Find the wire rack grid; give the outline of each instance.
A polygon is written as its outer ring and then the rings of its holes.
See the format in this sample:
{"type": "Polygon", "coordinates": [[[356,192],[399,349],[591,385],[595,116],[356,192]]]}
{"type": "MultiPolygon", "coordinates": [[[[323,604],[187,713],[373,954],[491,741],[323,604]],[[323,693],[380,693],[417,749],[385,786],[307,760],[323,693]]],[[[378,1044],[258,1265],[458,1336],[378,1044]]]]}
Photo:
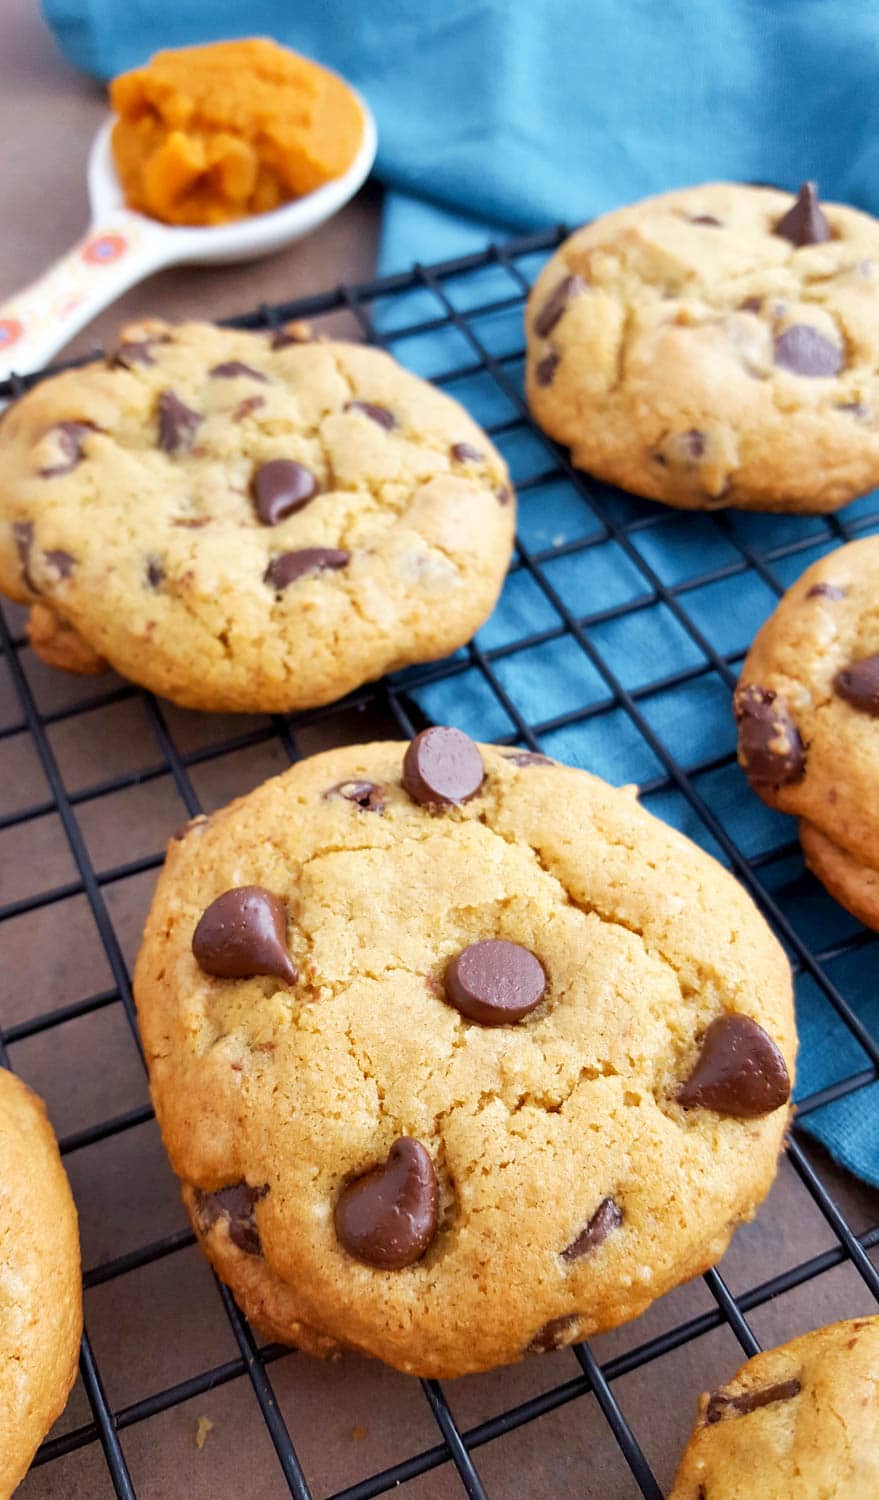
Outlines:
{"type": "MultiPolygon", "coordinates": [[[[448,1391],[433,1379],[420,1382],[436,1440],[336,1491],[332,1500],[367,1500],[441,1468],[448,1477],[442,1492],[478,1500],[499,1492],[480,1474],[479,1450],[560,1409],[575,1423],[586,1397],[596,1402],[624,1464],[618,1493],[660,1500],[661,1489],[639,1438],[638,1419],[614,1395],[619,1381],[725,1326],[748,1357],[761,1347],[748,1314],[846,1264],[869,1302],[879,1302],[879,1273],[870,1253],[879,1245],[879,1204],[857,1230],[834,1198],[835,1174],[802,1133],[877,1088],[879,1041],[855,1005],[861,990],[847,978],[877,941],[821,895],[803,868],[789,822],[769,813],[744,793],[735,762],[728,700],[753,629],[796,574],[820,552],[879,527],[879,500],[870,496],[838,518],[748,517],[721,512],[687,517],[635,500],[585,477],[530,421],[522,390],[522,308],[530,283],[565,231],[559,229],[444,263],[248,314],[232,321],[245,328],[277,328],[290,319],[344,315],[356,330],[464,401],[509,459],[520,500],[520,532],[497,618],[456,656],[365,687],[336,706],[244,727],[194,748],[178,744],[169,707],[129,684],[83,690],[71,702],[47,711],[38,705],[17,610],[3,609],[0,636],[16,709],[0,730],[0,740],[29,740],[49,790],[0,817],[0,835],[56,814],[74,867],[69,879],[0,906],[0,924],[82,896],[106,956],[112,982],[97,992],[7,1025],[0,1032],[0,1060],[14,1068],[18,1047],[45,1032],[61,1038],[67,1023],[114,1007],[122,1013],[139,1050],[128,968],[107,899],[116,883],[159,867],[160,851],[101,868],[81,828],[82,810],[131,786],[169,779],[189,816],[201,811],[195,775],[204,764],[268,742],[289,760],[297,759],[308,731],[343,711],[381,712],[405,738],[439,716],[477,735],[583,764],[617,782],[638,780],[643,801],[711,849],[746,884],[787,948],[801,990],[824,1017],[828,1053],[801,1096],[788,1161],[827,1229],[827,1247],[757,1283],[735,1288],[718,1269],[706,1273],[707,1308],[605,1359],[589,1343],[573,1347],[564,1378],[468,1427],[458,1420],[448,1391]],[[132,698],[141,704],[153,738],[146,762],[70,789],[52,739],[56,728],[132,698]]],[[[124,1406],[112,1404],[87,1330],[79,1369],[91,1416],[46,1440],[36,1458],[37,1468],[99,1443],[114,1494],[132,1500],[139,1493],[125,1452],[128,1429],[229,1382],[247,1378],[277,1457],[277,1490],[305,1500],[318,1496],[273,1386],[271,1368],[292,1354],[278,1345],[260,1345],[224,1287],[216,1285],[238,1354],[124,1406]]],[[[182,1227],[85,1269],[86,1292],[183,1252],[195,1242],[182,1227]]],[[[146,1102],[61,1137],[66,1159],[139,1127],[152,1116],[146,1102]]],[[[16,396],[41,376],[0,385],[0,396],[16,396]]],[[[587,1473],[576,1493],[592,1494],[587,1473]]]]}

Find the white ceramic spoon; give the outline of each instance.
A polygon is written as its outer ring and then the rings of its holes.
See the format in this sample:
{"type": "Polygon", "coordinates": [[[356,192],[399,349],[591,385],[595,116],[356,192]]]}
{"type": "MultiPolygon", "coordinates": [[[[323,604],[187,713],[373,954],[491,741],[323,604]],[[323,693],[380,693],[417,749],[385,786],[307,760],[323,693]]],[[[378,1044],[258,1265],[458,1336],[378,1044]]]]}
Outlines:
{"type": "Polygon", "coordinates": [[[307,235],[346,203],[366,179],[375,157],[377,138],[374,117],[358,95],[364,118],[363,136],[357,155],[344,175],[274,211],[209,228],[172,227],[126,208],[113,162],[110,140],[113,121],[109,118],[96,134],[90,154],[87,177],[92,222],[84,238],[37,280],[0,305],[0,379],[37,370],[85,324],[132,285],[170,264],[203,264],[235,262],[263,256],[307,235]]]}

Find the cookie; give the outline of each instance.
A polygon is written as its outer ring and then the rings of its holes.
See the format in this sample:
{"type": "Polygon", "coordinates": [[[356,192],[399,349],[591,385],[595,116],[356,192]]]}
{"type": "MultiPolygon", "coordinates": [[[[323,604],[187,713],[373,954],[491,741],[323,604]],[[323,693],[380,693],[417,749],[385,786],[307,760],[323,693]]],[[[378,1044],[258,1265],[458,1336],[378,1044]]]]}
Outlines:
{"type": "Polygon", "coordinates": [[[720,182],[665,194],[603,216],[567,238],[536,280],[527,309],[527,394],[535,418],[551,436],[570,448],[576,465],[635,493],[681,508],[706,509],[728,505],[763,511],[830,512],[879,482],[879,221],[848,207],[818,204],[811,183],[795,198],[781,191],[720,182]]]}
{"type": "Polygon", "coordinates": [[[747,1361],[727,1386],[701,1397],[697,1424],[684,1455],[670,1500],[821,1500],[876,1500],[879,1482],[879,1316],[837,1323],[814,1331],[747,1361]]]}
{"type": "Polygon", "coordinates": [[[739,760],[755,792],[769,805],[797,817],[806,862],[833,896],[866,925],[879,930],[879,622],[875,605],[879,584],[879,535],[845,545],[820,559],[790,588],[758,634],[746,658],[734,699],[739,736],[739,760]]]}
{"type": "Polygon", "coordinates": [[[126,330],[110,359],[49,378],[7,410],[0,427],[0,590],[35,607],[29,636],[42,659],[72,671],[99,671],[107,666],[184,706],[213,710],[284,711],[324,704],[391,669],[444,656],[467,641],[493,610],[512,547],[516,508],[504,461],[462,407],[373,348],[330,341],[302,341],[301,333],[265,335],[193,323],[174,327],[155,322],[126,330]]]}
{"type": "Polygon", "coordinates": [[[135,989],[157,1116],[195,1231],[214,1266],[260,1331],[317,1355],[351,1347],[419,1375],[444,1377],[482,1370],[561,1346],[638,1315],[659,1295],[720,1259],[736,1224],[751,1217],[773,1180],[788,1121],[795,1043],[789,965],[744,890],[706,854],[642,810],[634,796],[533,754],[476,745],[457,730],[432,727],[408,746],[387,742],[336,749],[299,763],[170,844],[136,967],[135,989]]]}
{"type": "Polygon", "coordinates": [[[40,1442],[63,1409],[76,1375],[82,1322],[79,1238],[76,1211],[55,1138],[42,1102],[14,1075],[0,1068],[0,1152],[4,1166],[0,1178],[0,1432],[0,1497],[9,1497],[26,1472],[40,1442]]]}

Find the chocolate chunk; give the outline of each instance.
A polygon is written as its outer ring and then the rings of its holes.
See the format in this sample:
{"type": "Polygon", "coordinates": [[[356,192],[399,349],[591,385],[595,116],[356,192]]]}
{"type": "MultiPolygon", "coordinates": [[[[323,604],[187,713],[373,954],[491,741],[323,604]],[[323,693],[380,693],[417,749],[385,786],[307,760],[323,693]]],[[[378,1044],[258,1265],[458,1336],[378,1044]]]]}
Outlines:
{"type": "Polygon", "coordinates": [[[318,484],[312,472],[303,465],[293,460],[277,459],[265,463],[256,470],[252,482],[252,491],[260,521],[265,525],[274,526],[287,517],[305,506],[318,492],[318,484]]]}
{"type": "Polygon", "coordinates": [[[148,584],[152,589],[157,589],[163,581],[165,577],[165,573],[164,568],[159,558],[152,556],[147,559],[146,575],[148,584]]]}
{"type": "Polygon", "coordinates": [[[39,470],[40,477],[47,478],[60,476],[71,472],[83,458],[83,439],[88,433],[97,430],[92,423],[76,421],[62,421],[49,430],[55,438],[60,456],[60,462],[39,470]]]}
{"type": "Polygon", "coordinates": [[[22,577],[25,584],[31,591],[38,593],[39,591],[30,572],[30,560],[34,534],[33,523],[17,521],[12,526],[13,535],[18,553],[22,577]]]}
{"type": "Polygon", "coordinates": [[[831,238],[831,229],[818,203],[817,188],[815,182],[805,182],[801,186],[794,205],[775,225],[773,233],[788,239],[796,248],[824,242],[831,238]]]}
{"type": "Polygon", "coordinates": [[[384,1270],[400,1269],[416,1262],[423,1256],[435,1236],[438,1216],[438,1184],[433,1164],[427,1149],[416,1139],[401,1136],[392,1146],[386,1162],[369,1170],[346,1185],[337,1201],[334,1218],[337,1237],[344,1248],[355,1258],[384,1270]]]}
{"type": "Polygon", "coordinates": [[[240,1249],[251,1255],[261,1255],[260,1238],[254,1212],[255,1204],[267,1194],[268,1187],[253,1188],[242,1181],[213,1192],[194,1189],[194,1212],[200,1232],[206,1235],[218,1220],[225,1219],[230,1240],[240,1249]]]}
{"type": "Polygon", "coordinates": [[[462,463],[471,462],[483,462],[485,455],[472,445],[466,442],[460,442],[452,445],[450,449],[450,455],[453,461],[462,463]]]}
{"type": "Polygon", "coordinates": [[[526,1348],[526,1354],[536,1354],[556,1351],[575,1341],[579,1332],[581,1321],[579,1313],[555,1318],[547,1322],[535,1335],[526,1348]]]}
{"type": "Polygon", "coordinates": [[[774,340],[774,356],[776,365],[796,375],[807,378],[827,378],[838,374],[844,363],[842,350],[811,325],[796,324],[789,327],[774,340]]]}
{"type": "Polygon", "coordinates": [[[767,1387],[746,1392],[731,1397],[722,1391],[713,1393],[709,1399],[706,1414],[706,1422],[712,1425],[726,1418],[743,1416],[768,1405],[793,1399],[801,1392],[801,1382],[797,1377],[767,1387]]]}
{"type": "Polygon", "coordinates": [[[606,1197],[600,1204],[583,1229],[561,1253],[561,1258],[569,1262],[574,1261],[600,1246],[610,1234],[622,1224],[623,1214],[612,1197],[606,1197]]]}
{"type": "Polygon", "coordinates": [[[505,752],[504,758],[517,766],[544,765],[552,765],[556,764],[550,758],[537,752],[516,750],[511,752],[505,752]]]}
{"type": "Polygon", "coordinates": [[[264,581],[279,592],[304,575],[329,570],[337,570],[345,567],[350,560],[350,554],[345,550],[315,547],[295,550],[284,553],[271,560],[264,576],[264,581]]]}
{"type": "Polygon", "coordinates": [[[734,707],[739,733],[739,760],[752,786],[776,788],[801,781],[805,771],[805,749],[799,732],[785,703],[774,690],[765,689],[755,684],[749,684],[735,691],[734,707]]]}
{"type": "Polygon", "coordinates": [[[44,555],[46,563],[55,569],[63,580],[72,576],[75,566],[75,558],[68,552],[62,549],[46,551],[44,555]]]}
{"type": "Polygon", "coordinates": [[[445,969],[444,980],[446,999],[467,1018],[487,1026],[508,1024],[522,1019],[539,1005],[545,995],[546,975],[541,963],[529,949],[507,940],[485,940],[468,946],[450,960],[445,969]]]}
{"type": "Polygon", "coordinates": [[[138,340],[125,342],[118,346],[110,361],[111,366],[130,368],[136,365],[152,366],[156,362],[153,356],[153,348],[157,345],[171,343],[169,335],[157,335],[138,340]]]}
{"type": "Polygon", "coordinates": [[[357,804],[361,809],[379,813],[383,812],[385,804],[383,787],[364,780],[351,780],[336,784],[322,793],[325,799],[336,796],[357,804]]]}
{"type": "Polygon", "coordinates": [[[445,807],[458,805],[476,795],[484,779],[484,767],[478,747],[468,736],[455,728],[438,726],[422,730],[408,747],[403,760],[402,785],[411,798],[419,804],[434,807],[445,807]]]}
{"type": "Polygon", "coordinates": [[[677,1101],[686,1108],[697,1106],[741,1118],[754,1118],[778,1109],[789,1100],[791,1089],[790,1080],[784,1058],[773,1040],[758,1023],[744,1015],[732,1013],[717,1017],[706,1030],[697,1064],[677,1093],[677,1101]]]}
{"type": "Polygon", "coordinates": [[[259,975],[276,977],[291,985],[297,981],[298,973],[287,948],[286,930],[287,920],[285,905],[281,899],[261,886],[243,886],[228,890],[211,903],[200,918],[192,938],[192,951],[201,969],[209,975],[224,978],[248,978],[259,975]]]}
{"type": "Polygon", "coordinates": [[[535,379],[537,386],[546,387],[552,383],[561,358],[558,351],[551,349],[538,362],[535,368],[535,379]]]}
{"type": "Polygon", "coordinates": [[[353,400],[347,403],[343,409],[347,412],[358,412],[386,430],[391,430],[397,425],[394,413],[382,406],[365,401],[353,400]]]}
{"type": "Polygon", "coordinates": [[[834,691],[855,708],[873,717],[879,717],[879,655],[874,655],[851,663],[836,673],[833,683],[834,691]]]}
{"type": "Polygon", "coordinates": [[[165,390],[160,395],[158,401],[158,446],[165,452],[170,454],[182,450],[186,451],[191,448],[195,433],[202,419],[200,415],[188,407],[170,390],[165,390]]]}
{"type": "Polygon", "coordinates": [[[714,216],[709,214],[692,216],[689,221],[695,224],[714,227],[721,227],[721,221],[714,216]]]}
{"type": "Polygon", "coordinates": [[[831,583],[819,582],[812,586],[808,591],[806,597],[808,598],[819,597],[825,597],[832,600],[840,600],[845,597],[846,591],[842,588],[831,583]]]}
{"type": "Polygon", "coordinates": [[[248,377],[263,383],[268,383],[266,375],[243,362],[236,360],[229,360],[221,363],[211,369],[209,373],[214,378],[225,378],[248,377]]]}
{"type": "Polygon", "coordinates": [[[559,282],[542,306],[534,321],[534,331],[540,338],[546,338],[562,317],[570,300],[586,290],[586,282],[579,275],[568,275],[559,282]]]}
{"type": "Polygon", "coordinates": [[[232,413],[232,420],[236,422],[240,422],[259,408],[265,405],[265,398],[261,396],[256,395],[244,399],[235,407],[232,413]]]}

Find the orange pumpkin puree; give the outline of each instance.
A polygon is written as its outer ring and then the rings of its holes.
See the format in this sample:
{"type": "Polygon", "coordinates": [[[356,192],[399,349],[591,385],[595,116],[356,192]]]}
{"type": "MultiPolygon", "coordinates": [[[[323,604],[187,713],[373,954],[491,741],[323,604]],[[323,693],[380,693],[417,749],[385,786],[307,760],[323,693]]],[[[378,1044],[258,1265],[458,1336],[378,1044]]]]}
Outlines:
{"type": "Polygon", "coordinates": [[[343,174],[356,155],[363,133],[363,114],[356,96],[336,74],[270,40],[250,39],[158,52],[145,66],[120,75],[110,85],[110,102],[119,116],[113,130],[111,147],[128,206],[171,224],[212,225],[271,210],[343,174]]]}

